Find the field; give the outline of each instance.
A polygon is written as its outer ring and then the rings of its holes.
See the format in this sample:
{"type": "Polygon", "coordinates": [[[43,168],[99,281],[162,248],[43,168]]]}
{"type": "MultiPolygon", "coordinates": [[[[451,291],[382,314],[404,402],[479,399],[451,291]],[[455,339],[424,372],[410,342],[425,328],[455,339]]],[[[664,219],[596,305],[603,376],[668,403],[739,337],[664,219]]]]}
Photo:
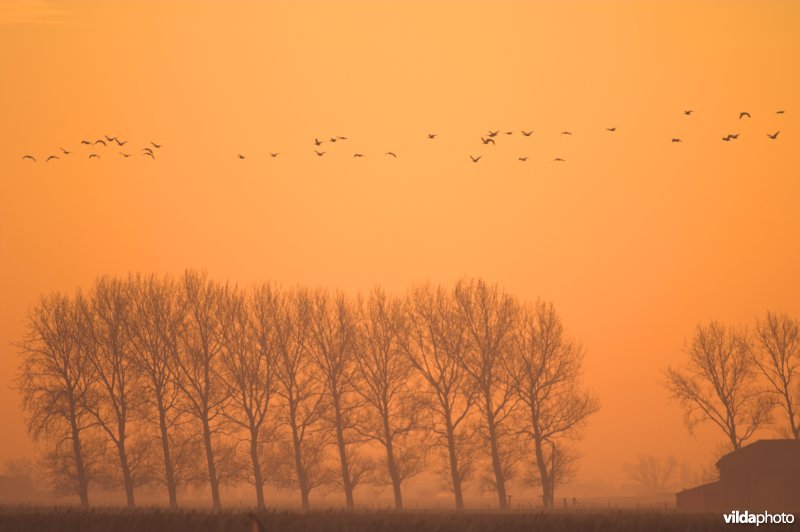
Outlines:
{"type": "MultiPolygon", "coordinates": [[[[670,512],[623,510],[584,512],[511,512],[507,513],[485,512],[446,513],[442,512],[392,512],[388,511],[368,512],[316,511],[305,513],[282,511],[264,511],[257,514],[265,531],[297,532],[354,532],[379,531],[402,532],[536,532],[577,530],[586,532],[635,531],[658,532],[665,531],[706,531],[730,529],[719,514],[686,514],[670,512]]],[[[7,532],[61,531],[65,532],[138,531],[152,532],[213,531],[257,531],[250,512],[239,510],[212,512],[204,510],[185,510],[171,511],[159,508],[129,510],[113,508],[102,508],[85,511],[77,508],[8,507],[0,507],[0,531],[7,532]]],[[[737,525],[736,530],[747,529],[747,526],[737,525]]]]}

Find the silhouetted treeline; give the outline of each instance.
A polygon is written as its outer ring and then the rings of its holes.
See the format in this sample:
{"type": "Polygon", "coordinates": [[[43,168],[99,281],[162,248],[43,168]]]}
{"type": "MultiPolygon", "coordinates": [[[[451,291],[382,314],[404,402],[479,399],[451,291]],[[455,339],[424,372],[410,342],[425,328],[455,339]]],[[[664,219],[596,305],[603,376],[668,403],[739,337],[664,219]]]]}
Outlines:
{"type": "Polygon", "coordinates": [[[553,506],[555,488],[574,472],[576,456],[568,445],[598,406],[597,400],[579,386],[583,350],[568,336],[552,303],[523,301],[480,279],[462,280],[452,287],[419,285],[399,297],[379,289],[356,297],[321,289],[285,288],[269,283],[244,289],[210,280],[206,275],[189,270],[178,278],[138,275],[99,278],[88,292],[48,294],[30,310],[17,380],[32,437],[41,445],[42,458],[55,486],[89,504],[89,484],[125,490],[128,506],[134,506],[137,487],[161,483],[176,508],[181,485],[208,485],[214,509],[221,507],[220,486],[246,482],[253,485],[256,505],[263,508],[265,484],[298,489],[304,510],[309,508],[311,491],[320,486],[341,490],[346,507],[354,508],[358,485],[369,483],[391,486],[396,508],[403,508],[403,483],[423,470],[436,471],[452,490],[456,508],[462,509],[467,481],[496,492],[500,508],[508,507],[507,483],[524,482],[541,487],[544,505],[553,506]]]}
{"type": "Polygon", "coordinates": [[[772,425],[782,437],[800,439],[800,322],[786,313],[769,312],[757,320],[751,329],[727,325],[717,321],[698,325],[685,350],[688,355],[688,363],[682,368],[668,367],[664,373],[666,378],[665,384],[671,394],[683,406],[685,422],[691,432],[699,423],[712,423],[724,434],[726,442],[720,451],[724,453],[739,449],[762,428],[772,425]]]}

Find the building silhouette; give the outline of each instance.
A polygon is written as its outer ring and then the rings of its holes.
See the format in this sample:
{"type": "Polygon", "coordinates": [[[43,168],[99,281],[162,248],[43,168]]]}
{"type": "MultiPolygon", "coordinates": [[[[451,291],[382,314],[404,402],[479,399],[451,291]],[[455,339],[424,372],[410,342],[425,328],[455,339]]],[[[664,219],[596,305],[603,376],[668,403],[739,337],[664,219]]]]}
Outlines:
{"type": "Polygon", "coordinates": [[[800,511],[800,440],[782,439],[778,440],[760,440],[725,455],[717,461],[716,465],[719,471],[719,480],[676,493],[676,505],[679,510],[694,511],[720,511],[747,510],[754,512],[796,512],[800,511]]]}

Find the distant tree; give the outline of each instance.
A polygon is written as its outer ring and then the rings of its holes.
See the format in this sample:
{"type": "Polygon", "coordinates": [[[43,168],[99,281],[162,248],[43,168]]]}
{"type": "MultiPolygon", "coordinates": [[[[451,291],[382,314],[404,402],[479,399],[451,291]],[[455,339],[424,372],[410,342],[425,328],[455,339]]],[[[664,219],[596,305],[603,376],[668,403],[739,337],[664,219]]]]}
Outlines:
{"type": "Polygon", "coordinates": [[[709,458],[701,464],[698,479],[702,483],[713,482],[719,480],[719,471],[717,464],[722,457],[731,452],[731,448],[729,442],[719,442],[711,452],[709,458]]]}
{"type": "Polygon", "coordinates": [[[88,487],[92,472],[85,447],[86,432],[93,422],[85,407],[90,388],[94,385],[94,371],[83,347],[79,324],[80,315],[75,302],[63,294],[54,293],[41,299],[28,313],[25,335],[19,346],[23,358],[14,383],[22,396],[22,406],[28,415],[27,428],[34,441],[52,440],[56,442],[53,459],[45,462],[53,473],[63,479],[62,485],[77,493],[84,508],[89,506],[88,487]]]}
{"type": "Polygon", "coordinates": [[[25,457],[22,458],[6,460],[0,469],[0,473],[10,477],[26,477],[32,479],[38,476],[37,467],[36,463],[32,459],[25,457]]]}
{"type": "Polygon", "coordinates": [[[324,405],[325,381],[317,377],[309,349],[310,335],[311,307],[309,295],[303,290],[284,291],[267,283],[257,288],[254,298],[255,313],[261,314],[257,321],[269,324],[273,331],[273,344],[276,350],[275,375],[278,393],[283,402],[283,423],[289,431],[288,441],[282,441],[279,448],[284,458],[276,472],[280,483],[286,485],[293,483],[300,489],[302,510],[310,509],[310,493],[316,487],[329,482],[329,473],[324,466],[325,450],[330,438],[321,430],[321,423],[326,414],[324,405]]]}
{"type": "Polygon", "coordinates": [[[413,436],[422,428],[421,420],[424,411],[420,394],[416,392],[412,365],[402,348],[407,327],[403,305],[399,299],[386,295],[381,289],[376,289],[367,297],[359,300],[360,336],[360,354],[358,360],[358,368],[361,384],[358,389],[366,404],[361,424],[362,435],[382,445],[385,454],[383,471],[388,478],[384,481],[393,487],[395,509],[403,509],[402,482],[422,471],[426,452],[424,441],[413,436]]]}
{"type": "Polygon", "coordinates": [[[769,384],[769,393],[774,396],[776,402],[786,414],[786,424],[790,437],[800,440],[800,322],[783,313],[768,312],[762,320],[758,320],[755,329],[755,362],[769,384]]]}
{"type": "Polygon", "coordinates": [[[667,388],[684,409],[684,418],[690,432],[700,423],[710,421],[723,431],[731,449],[739,449],[759,428],[768,422],[772,403],[757,384],[758,369],[750,352],[745,333],[713,321],[707,326],[698,325],[688,349],[689,361],[684,369],[668,368],[665,372],[667,388]]]}
{"type": "Polygon", "coordinates": [[[625,464],[624,469],[629,479],[641,486],[646,494],[651,495],[662,493],[669,490],[673,487],[677,464],[677,460],[673,456],[663,457],[648,455],[639,455],[637,462],[632,464],[625,464]]]}
{"type": "MultiPolygon", "coordinates": [[[[85,396],[85,409],[93,416],[95,423],[113,445],[118,460],[122,483],[129,507],[135,507],[134,487],[148,479],[146,475],[135,475],[136,470],[143,462],[136,463],[131,461],[130,450],[133,425],[141,416],[144,397],[140,379],[133,360],[129,328],[126,323],[132,317],[130,285],[117,278],[103,277],[97,279],[89,296],[79,305],[85,353],[94,373],[93,385],[85,396]]],[[[147,441],[138,441],[139,451],[146,451],[147,441]]],[[[147,452],[138,452],[138,458],[145,459],[147,452]]]]}
{"type": "Polygon", "coordinates": [[[219,466],[223,456],[215,456],[215,446],[221,445],[219,434],[223,427],[222,413],[229,397],[221,376],[222,338],[217,308],[222,296],[221,287],[203,274],[187,270],[182,277],[181,304],[185,309],[185,320],[181,328],[180,347],[171,359],[175,372],[175,380],[182,393],[182,408],[198,423],[205,455],[207,478],[211,489],[213,509],[221,509],[221,503],[219,490],[222,473],[219,466]]]}
{"type": "Polygon", "coordinates": [[[446,466],[443,471],[454,494],[456,510],[464,510],[463,484],[473,472],[477,456],[470,441],[474,433],[467,426],[477,395],[477,388],[460,363],[467,345],[467,335],[466,324],[451,297],[443,288],[424,285],[411,290],[406,304],[408,313],[408,332],[403,343],[403,348],[417,372],[421,375],[432,397],[428,402],[432,415],[430,426],[434,436],[434,446],[444,450],[446,466]]]}
{"type": "Polygon", "coordinates": [[[271,325],[257,309],[251,314],[248,299],[239,289],[231,288],[225,291],[217,308],[222,340],[221,372],[224,384],[231,399],[233,411],[226,414],[232,423],[246,431],[252,472],[251,480],[255,487],[257,508],[263,509],[265,475],[260,458],[262,445],[261,436],[267,425],[268,415],[272,413],[271,402],[275,393],[274,371],[275,361],[274,333],[271,325]]]}
{"type": "Polygon", "coordinates": [[[325,399],[328,403],[325,418],[326,424],[333,429],[340,462],[341,476],[340,484],[345,494],[346,508],[351,509],[355,508],[353,492],[356,484],[363,478],[364,464],[353,447],[359,441],[356,432],[356,414],[361,402],[356,391],[357,365],[357,322],[352,303],[341,292],[333,295],[323,290],[316,290],[310,294],[310,319],[309,352],[325,388],[325,399]]]}
{"type": "Polygon", "coordinates": [[[551,303],[537,302],[523,308],[518,315],[511,338],[513,353],[508,363],[518,398],[524,406],[524,414],[519,415],[520,431],[532,444],[538,472],[535,476],[542,488],[544,508],[552,508],[555,500],[554,493],[558,480],[566,478],[574,462],[574,456],[568,452],[564,440],[577,437],[589,416],[599,409],[598,400],[590,393],[580,389],[580,378],[583,355],[581,346],[567,337],[561,320],[551,303]]]}
{"type": "Polygon", "coordinates": [[[157,426],[164,472],[163,481],[167,488],[170,508],[177,508],[177,487],[183,475],[178,472],[187,469],[177,467],[174,445],[186,446],[177,432],[180,414],[177,405],[180,390],[177,384],[177,376],[171,360],[178,357],[185,310],[181,303],[176,283],[170,278],[159,279],[153,275],[146,276],[138,275],[129,279],[131,294],[130,315],[126,321],[130,338],[133,361],[140,376],[140,384],[144,402],[143,408],[154,415],[145,415],[144,419],[157,426]],[[181,440],[173,444],[177,437],[181,440]]]}
{"type": "Polygon", "coordinates": [[[511,376],[508,369],[511,336],[518,308],[516,301],[509,295],[503,292],[495,285],[490,285],[480,279],[460,280],[455,287],[455,300],[466,326],[468,342],[461,361],[462,367],[473,380],[479,397],[477,402],[483,418],[480,433],[489,449],[492,476],[485,479],[496,490],[500,509],[508,509],[506,484],[514,475],[519,454],[509,439],[514,435],[507,424],[519,399],[511,376]]]}

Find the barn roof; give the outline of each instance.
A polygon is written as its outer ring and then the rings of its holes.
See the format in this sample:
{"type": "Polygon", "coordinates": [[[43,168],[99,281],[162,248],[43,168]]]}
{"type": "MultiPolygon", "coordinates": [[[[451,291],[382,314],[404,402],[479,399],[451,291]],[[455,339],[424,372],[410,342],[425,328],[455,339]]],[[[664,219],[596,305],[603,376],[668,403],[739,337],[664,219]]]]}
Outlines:
{"type": "Polygon", "coordinates": [[[720,481],[713,481],[708,483],[704,484],[691,488],[684,488],[676,494],[679,496],[703,492],[719,492],[720,486],[720,481]]]}
{"type": "Polygon", "coordinates": [[[788,439],[771,439],[769,440],[759,440],[751,444],[725,455],[718,460],[717,467],[721,469],[725,468],[778,467],[787,470],[800,470],[800,440],[788,439]]]}

